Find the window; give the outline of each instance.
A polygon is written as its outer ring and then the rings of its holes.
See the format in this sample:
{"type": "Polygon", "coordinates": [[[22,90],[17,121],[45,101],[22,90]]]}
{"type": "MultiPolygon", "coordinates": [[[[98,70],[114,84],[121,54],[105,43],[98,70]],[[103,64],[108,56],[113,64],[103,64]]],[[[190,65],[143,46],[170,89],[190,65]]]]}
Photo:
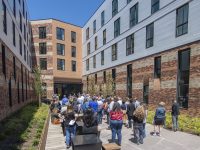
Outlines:
{"type": "Polygon", "coordinates": [[[135,26],[138,22],[138,3],[136,4],[131,8],[130,9],[130,27],[131,27],[135,26]]]}
{"type": "Polygon", "coordinates": [[[72,71],[75,72],[76,72],[76,61],[72,61],[72,71]]]}
{"type": "Polygon", "coordinates": [[[96,35],[95,40],[95,50],[97,50],[98,46],[98,40],[96,35]]]}
{"type": "Polygon", "coordinates": [[[128,4],[133,0],[127,0],[127,4],[128,4]]]}
{"type": "Polygon", "coordinates": [[[101,27],[103,27],[105,23],[105,11],[102,11],[101,16],[101,27]]]}
{"type": "Polygon", "coordinates": [[[116,87],[116,81],[115,83],[116,79],[116,69],[112,69],[112,79],[114,83],[113,84],[113,89],[115,93],[116,87]]]}
{"type": "Polygon", "coordinates": [[[146,48],[152,47],[154,43],[153,44],[154,36],[154,23],[152,23],[146,27],[146,48]]]}
{"type": "Polygon", "coordinates": [[[118,60],[117,59],[117,43],[113,45],[112,46],[112,61],[118,60]]]}
{"type": "Polygon", "coordinates": [[[16,18],[16,0],[13,0],[13,13],[16,18]]]}
{"type": "Polygon", "coordinates": [[[132,96],[132,64],[128,65],[127,66],[127,96],[131,98],[132,96]]]}
{"type": "Polygon", "coordinates": [[[118,18],[114,23],[114,38],[115,38],[120,35],[120,18],[118,18]]]}
{"type": "Polygon", "coordinates": [[[86,71],[90,70],[89,69],[89,59],[87,59],[86,62],[86,71]]]}
{"type": "Polygon", "coordinates": [[[112,3],[112,17],[114,17],[118,12],[118,0],[113,0],[112,3]]]}
{"type": "Polygon", "coordinates": [[[57,43],[57,55],[63,55],[64,57],[65,53],[65,45],[63,44],[57,43]]]}
{"type": "Polygon", "coordinates": [[[13,57],[13,75],[16,82],[16,60],[14,56],[13,57]]]}
{"type": "Polygon", "coordinates": [[[106,28],[103,32],[103,45],[107,44],[106,43],[106,28]]]}
{"type": "Polygon", "coordinates": [[[57,70],[61,70],[64,71],[65,69],[65,60],[63,59],[57,59],[57,70]]]}
{"type": "Polygon", "coordinates": [[[39,43],[39,54],[47,54],[47,50],[46,43],[39,43]]]}
{"type": "Polygon", "coordinates": [[[161,78],[161,57],[156,57],[154,60],[154,78],[161,78]]]}
{"type": "Polygon", "coordinates": [[[96,20],[94,20],[93,25],[93,34],[97,33],[96,32],[96,20]]]}
{"type": "Polygon", "coordinates": [[[76,48],[77,47],[73,46],[71,48],[71,56],[75,58],[76,56],[76,48]]]}
{"type": "Polygon", "coordinates": [[[47,58],[40,58],[40,69],[43,70],[47,70],[47,58]]]}
{"type": "Polygon", "coordinates": [[[64,40],[65,38],[65,30],[61,28],[57,27],[56,29],[57,33],[57,39],[60,40],[64,40]]]}
{"type": "Polygon", "coordinates": [[[12,107],[12,90],[11,77],[10,77],[8,85],[9,89],[9,93],[8,91],[9,97],[9,106],[12,107]]]}
{"type": "Polygon", "coordinates": [[[21,63],[21,76],[22,88],[21,87],[22,91],[22,100],[24,103],[24,79],[23,75],[24,77],[23,72],[23,67],[21,63]]]}
{"type": "Polygon", "coordinates": [[[18,101],[18,105],[20,102],[20,85],[18,80],[17,87],[17,93],[18,101]]]}
{"type": "Polygon", "coordinates": [[[26,62],[26,46],[24,44],[24,59],[26,62]]]}
{"type": "Polygon", "coordinates": [[[103,74],[103,80],[105,84],[106,82],[106,71],[104,71],[103,74]]]}
{"type": "Polygon", "coordinates": [[[46,37],[46,27],[39,27],[39,39],[45,39],[46,37]]]}
{"type": "Polygon", "coordinates": [[[16,46],[16,38],[15,35],[16,37],[15,30],[15,24],[16,23],[12,22],[12,26],[13,34],[13,45],[16,46]]]}
{"type": "Polygon", "coordinates": [[[91,54],[90,53],[90,41],[87,45],[87,55],[91,54]]]}
{"type": "Polygon", "coordinates": [[[20,20],[20,29],[22,33],[22,16],[21,12],[19,12],[20,20]]]}
{"type": "Polygon", "coordinates": [[[71,41],[72,43],[76,43],[76,32],[72,31],[71,34],[71,41]]]}
{"type": "Polygon", "coordinates": [[[144,85],[143,88],[143,99],[144,103],[148,104],[149,102],[149,83],[144,83],[146,84],[142,84],[144,85]]]}
{"type": "Polygon", "coordinates": [[[21,0],[17,0],[19,1],[19,4],[21,4],[21,0]]]}
{"type": "Polygon", "coordinates": [[[101,65],[104,65],[104,51],[101,51],[101,65]]]}
{"type": "Polygon", "coordinates": [[[2,45],[2,71],[6,79],[6,54],[5,47],[6,46],[2,45]]]}
{"type": "Polygon", "coordinates": [[[151,12],[152,14],[158,11],[159,9],[159,1],[161,0],[151,0],[151,12]]]}
{"type": "Polygon", "coordinates": [[[97,84],[97,74],[95,74],[95,84],[97,84]]]}
{"type": "Polygon", "coordinates": [[[24,38],[26,41],[26,27],[24,23],[24,38]]]}
{"type": "Polygon", "coordinates": [[[188,103],[189,87],[189,82],[190,66],[190,49],[185,49],[187,50],[179,51],[178,54],[178,101],[181,107],[186,108],[188,108],[188,103]]]}
{"type": "Polygon", "coordinates": [[[22,57],[22,39],[20,35],[19,36],[19,46],[20,54],[22,57]]]}
{"type": "Polygon", "coordinates": [[[89,28],[87,28],[86,31],[86,40],[90,39],[89,38],[89,28]]]}
{"type": "Polygon", "coordinates": [[[7,33],[7,9],[5,4],[3,0],[2,2],[3,8],[3,30],[6,35],[7,33]]]}
{"type": "Polygon", "coordinates": [[[133,54],[134,52],[134,34],[131,35],[126,38],[126,54],[127,56],[133,54]]]}
{"type": "Polygon", "coordinates": [[[96,68],[96,55],[94,55],[93,58],[93,68],[96,68]]]}
{"type": "Polygon", "coordinates": [[[176,35],[177,37],[188,33],[188,18],[189,4],[187,4],[177,9],[176,14],[176,35]]]}

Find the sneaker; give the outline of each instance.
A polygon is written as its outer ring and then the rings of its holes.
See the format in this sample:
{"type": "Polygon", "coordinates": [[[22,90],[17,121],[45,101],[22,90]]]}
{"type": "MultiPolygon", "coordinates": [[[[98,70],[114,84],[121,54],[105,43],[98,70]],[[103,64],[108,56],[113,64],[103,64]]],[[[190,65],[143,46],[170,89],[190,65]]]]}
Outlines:
{"type": "Polygon", "coordinates": [[[154,132],[153,135],[154,136],[158,135],[154,132]]]}
{"type": "Polygon", "coordinates": [[[69,149],[70,147],[71,146],[67,145],[66,148],[69,149]]]}

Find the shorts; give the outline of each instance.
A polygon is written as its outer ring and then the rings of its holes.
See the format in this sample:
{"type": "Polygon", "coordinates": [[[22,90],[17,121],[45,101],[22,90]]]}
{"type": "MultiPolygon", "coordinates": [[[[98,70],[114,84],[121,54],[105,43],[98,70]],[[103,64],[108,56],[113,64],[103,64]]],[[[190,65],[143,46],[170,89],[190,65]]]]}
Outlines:
{"type": "Polygon", "coordinates": [[[162,118],[155,118],[154,121],[154,125],[164,125],[164,119],[162,118]]]}

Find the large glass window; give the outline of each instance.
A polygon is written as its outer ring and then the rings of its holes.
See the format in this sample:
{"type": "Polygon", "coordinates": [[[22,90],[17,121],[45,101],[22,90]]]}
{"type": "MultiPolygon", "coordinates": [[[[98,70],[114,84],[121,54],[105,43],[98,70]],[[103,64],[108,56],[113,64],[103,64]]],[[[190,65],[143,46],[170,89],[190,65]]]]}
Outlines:
{"type": "Polygon", "coordinates": [[[57,70],[61,70],[64,71],[65,69],[65,60],[63,59],[57,59],[57,70]]]}
{"type": "Polygon", "coordinates": [[[89,26],[86,30],[86,40],[90,39],[89,38],[89,26]]]}
{"type": "Polygon", "coordinates": [[[178,101],[181,107],[186,108],[188,108],[188,103],[189,87],[189,82],[190,66],[190,51],[188,48],[187,50],[179,51],[178,56],[178,101]]]}
{"type": "Polygon", "coordinates": [[[159,56],[160,57],[156,57],[154,60],[154,78],[161,78],[161,57],[159,56]]]}
{"type": "Polygon", "coordinates": [[[15,30],[15,24],[16,23],[12,22],[13,35],[13,45],[16,46],[16,38],[15,35],[16,37],[15,30]]]}
{"type": "Polygon", "coordinates": [[[132,96],[132,64],[128,65],[127,66],[127,96],[131,98],[132,96]]]}
{"type": "Polygon", "coordinates": [[[20,35],[19,36],[19,46],[20,54],[22,57],[22,39],[20,35]]]}
{"type": "Polygon", "coordinates": [[[96,55],[94,55],[93,58],[93,68],[96,68],[96,55]]]}
{"type": "Polygon", "coordinates": [[[39,53],[42,54],[46,54],[47,53],[47,49],[45,41],[44,43],[39,43],[39,53]]]}
{"type": "Polygon", "coordinates": [[[87,59],[86,62],[86,71],[90,70],[89,69],[89,59],[87,59]]]}
{"type": "Polygon", "coordinates": [[[112,61],[118,60],[117,59],[117,43],[113,45],[112,46],[112,61]]]}
{"type": "Polygon", "coordinates": [[[72,61],[72,71],[75,72],[76,72],[76,61],[72,61]]]}
{"type": "Polygon", "coordinates": [[[63,55],[64,57],[65,53],[65,45],[63,44],[57,43],[57,55],[63,55]]]}
{"type": "Polygon", "coordinates": [[[95,50],[97,50],[98,46],[98,39],[96,35],[95,40],[95,50]]]}
{"type": "Polygon", "coordinates": [[[46,37],[46,27],[39,27],[39,39],[45,39],[46,37]]]}
{"type": "Polygon", "coordinates": [[[118,18],[114,23],[114,38],[115,38],[120,35],[120,18],[118,18]]]}
{"type": "Polygon", "coordinates": [[[118,0],[113,0],[112,3],[112,17],[114,17],[118,12],[118,0]]]}
{"type": "Polygon", "coordinates": [[[105,11],[102,11],[101,16],[101,27],[103,27],[105,23],[105,11]]]}
{"type": "Polygon", "coordinates": [[[136,4],[131,8],[130,9],[130,27],[132,27],[138,23],[138,3],[136,4]]]}
{"type": "Polygon", "coordinates": [[[189,4],[187,4],[177,9],[176,14],[176,36],[180,36],[188,33],[188,20],[189,8],[189,4]]]}
{"type": "Polygon", "coordinates": [[[96,20],[94,20],[93,25],[93,34],[97,33],[96,32],[96,20]]]}
{"type": "Polygon", "coordinates": [[[65,30],[61,28],[57,27],[56,29],[57,37],[58,40],[64,40],[65,38],[65,30]]]}
{"type": "Polygon", "coordinates": [[[7,9],[5,4],[3,0],[2,2],[3,8],[3,23],[2,21],[3,25],[3,30],[6,35],[7,33],[7,9]]]}
{"type": "Polygon", "coordinates": [[[127,56],[133,54],[134,52],[134,34],[131,35],[126,38],[126,54],[127,56]]]}
{"type": "Polygon", "coordinates": [[[101,51],[101,65],[104,65],[104,51],[101,51]]]}
{"type": "Polygon", "coordinates": [[[40,69],[43,70],[47,70],[47,58],[40,58],[40,69]]]}
{"type": "Polygon", "coordinates": [[[152,47],[154,44],[154,23],[149,24],[146,28],[146,48],[152,47]]]}
{"type": "Polygon", "coordinates": [[[106,28],[103,32],[103,45],[107,44],[106,43],[106,28]]]}
{"type": "Polygon", "coordinates": [[[90,53],[90,41],[87,45],[87,55],[91,54],[90,53]]]}
{"type": "Polygon", "coordinates": [[[71,41],[72,43],[76,43],[76,32],[72,31],[71,34],[71,41]]]}
{"type": "Polygon", "coordinates": [[[71,48],[71,56],[75,58],[76,56],[76,48],[77,47],[73,46],[71,48]]]}
{"type": "Polygon", "coordinates": [[[21,12],[19,12],[20,20],[20,29],[22,33],[22,16],[21,12]]]}
{"type": "Polygon", "coordinates": [[[161,0],[151,0],[151,12],[152,14],[158,11],[159,9],[159,7],[160,3],[159,5],[160,1],[161,0]]]}

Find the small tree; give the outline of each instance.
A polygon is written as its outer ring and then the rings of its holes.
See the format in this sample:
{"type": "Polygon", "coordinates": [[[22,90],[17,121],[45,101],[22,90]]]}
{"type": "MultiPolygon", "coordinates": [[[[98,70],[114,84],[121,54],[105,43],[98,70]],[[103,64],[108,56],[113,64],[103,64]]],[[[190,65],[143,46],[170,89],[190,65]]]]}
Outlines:
{"type": "Polygon", "coordinates": [[[43,92],[42,83],[42,77],[40,68],[37,66],[33,69],[34,77],[34,84],[33,84],[34,86],[34,90],[37,97],[38,99],[38,103],[40,107],[41,104],[41,96],[43,92]]]}
{"type": "Polygon", "coordinates": [[[97,94],[98,90],[98,88],[96,84],[95,83],[95,78],[94,77],[90,77],[88,83],[88,93],[91,95],[93,95],[97,94]]]}
{"type": "Polygon", "coordinates": [[[105,82],[102,86],[102,94],[105,96],[103,97],[110,95],[114,95],[115,91],[115,83],[112,77],[111,73],[110,73],[106,75],[106,84],[105,82]]]}

